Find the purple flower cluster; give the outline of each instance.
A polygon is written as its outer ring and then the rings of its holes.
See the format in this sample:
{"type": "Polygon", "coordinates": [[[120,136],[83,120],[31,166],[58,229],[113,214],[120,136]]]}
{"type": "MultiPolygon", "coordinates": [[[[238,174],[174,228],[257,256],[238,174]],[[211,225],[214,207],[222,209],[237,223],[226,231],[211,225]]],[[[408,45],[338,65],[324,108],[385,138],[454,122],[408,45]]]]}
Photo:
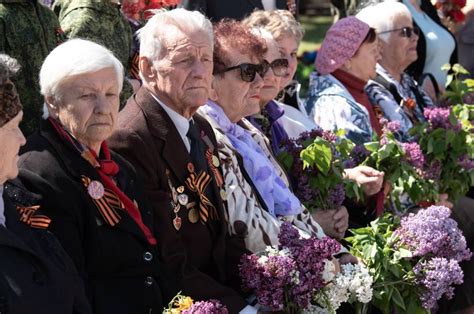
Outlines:
{"type": "Polygon", "coordinates": [[[458,160],[458,165],[466,171],[470,171],[470,170],[474,169],[474,160],[472,159],[466,154],[466,155],[461,156],[458,160]]]}
{"type": "Polygon", "coordinates": [[[265,263],[259,263],[260,256],[254,255],[244,255],[241,259],[241,263],[239,266],[240,274],[243,284],[243,288],[254,291],[260,304],[273,310],[278,311],[283,310],[285,305],[286,294],[292,285],[294,274],[296,270],[296,262],[289,256],[269,256],[265,263]]]}
{"type": "Polygon", "coordinates": [[[395,133],[399,131],[401,127],[401,125],[400,121],[394,120],[396,121],[391,121],[386,124],[386,129],[389,131],[393,133],[395,133]]]}
{"type": "Polygon", "coordinates": [[[328,237],[321,239],[314,237],[306,239],[301,239],[296,229],[290,223],[282,223],[279,239],[281,248],[288,248],[296,263],[299,274],[299,279],[297,284],[292,287],[290,293],[294,302],[302,309],[308,306],[314,290],[318,290],[324,287],[325,283],[322,277],[326,260],[331,258],[333,254],[337,253],[340,249],[340,244],[336,241],[328,237]]]}
{"type": "Polygon", "coordinates": [[[463,273],[458,262],[471,259],[472,254],[467,247],[465,238],[454,220],[450,218],[450,210],[443,206],[432,206],[421,210],[415,214],[411,214],[401,219],[401,226],[393,232],[398,236],[399,240],[398,246],[403,246],[412,252],[414,260],[419,260],[413,269],[415,276],[415,282],[420,288],[419,296],[423,306],[427,309],[431,309],[435,306],[437,301],[444,295],[451,299],[454,289],[453,285],[462,283],[463,277],[463,273]]]}
{"type": "Polygon", "coordinates": [[[458,262],[471,259],[471,252],[466,246],[466,242],[465,238],[454,220],[450,218],[450,210],[443,206],[433,206],[420,210],[415,214],[412,213],[401,219],[401,225],[395,232],[399,237],[401,244],[412,252],[414,257],[421,257],[429,255],[457,260],[458,262]]]}
{"type": "Polygon", "coordinates": [[[423,178],[430,180],[439,180],[442,170],[441,164],[438,160],[434,160],[430,165],[423,170],[423,178]]]}
{"type": "Polygon", "coordinates": [[[405,158],[409,164],[410,164],[414,167],[419,169],[423,169],[425,161],[425,157],[418,143],[412,142],[414,143],[402,143],[402,148],[405,154],[405,158]]]}
{"type": "Polygon", "coordinates": [[[211,299],[212,300],[204,301],[200,301],[195,303],[188,309],[183,311],[182,313],[185,314],[228,314],[228,309],[217,300],[211,299]]]}
{"type": "Polygon", "coordinates": [[[353,149],[350,156],[356,165],[358,165],[365,161],[370,154],[370,152],[366,149],[364,145],[356,145],[353,149]]]}
{"type": "Polygon", "coordinates": [[[426,108],[424,111],[424,115],[430,124],[431,128],[434,129],[440,128],[445,129],[451,129],[455,131],[459,131],[461,129],[461,125],[459,121],[457,121],[456,126],[452,124],[449,118],[451,114],[451,107],[443,108],[438,107],[434,108],[426,108]]]}
{"type": "Polygon", "coordinates": [[[244,289],[248,289],[254,291],[260,304],[274,311],[281,311],[285,309],[289,302],[293,303],[297,308],[302,309],[307,308],[315,291],[326,285],[322,277],[326,260],[330,258],[340,250],[340,243],[330,238],[318,239],[314,237],[307,239],[300,238],[298,231],[290,224],[286,222],[282,224],[279,236],[280,245],[278,254],[268,254],[268,256],[260,256],[256,254],[242,256],[239,268],[244,289]]]}
{"type": "Polygon", "coordinates": [[[331,209],[336,209],[340,208],[345,199],[346,194],[345,193],[344,185],[343,184],[339,184],[334,187],[334,188],[330,189],[328,195],[327,200],[328,208],[331,209]]]}
{"type": "Polygon", "coordinates": [[[416,283],[422,287],[420,297],[423,307],[427,309],[431,309],[434,308],[438,300],[444,295],[450,300],[454,294],[454,289],[453,285],[458,285],[463,283],[463,271],[456,260],[437,257],[431,259],[417,263],[413,270],[416,276],[416,283]]]}

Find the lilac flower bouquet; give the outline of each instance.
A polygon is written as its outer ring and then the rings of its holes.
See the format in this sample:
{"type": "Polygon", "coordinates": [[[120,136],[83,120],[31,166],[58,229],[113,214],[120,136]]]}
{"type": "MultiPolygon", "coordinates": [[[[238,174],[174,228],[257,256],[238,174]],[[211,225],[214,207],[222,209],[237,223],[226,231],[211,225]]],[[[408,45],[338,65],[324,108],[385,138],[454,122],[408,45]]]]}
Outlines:
{"type": "MultiPolygon", "coordinates": [[[[335,283],[336,278],[349,278],[354,278],[355,273],[361,273],[358,268],[352,275],[348,272],[341,275],[338,272],[339,264],[333,260],[332,255],[340,251],[340,243],[328,237],[321,239],[314,237],[305,239],[301,238],[297,230],[287,222],[282,224],[279,236],[280,246],[277,248],[269,247],[261,254],[243,255],[239,268],[244,289],[253,291],[257,297],[258,303],[270,311],[282,311],[286,313],[301,313],[310,311],[317,301],[329,301],[318,304],[325,307],[332,306],[328,309],[332,314],[341,303],[348,301],[352,293],[349,287],[335,283]],[[335,297],[333,300],[328,300],[327,296],[335,297]]],[[[367,279],[362,273],[363,280],[358,285],[354,285],[354,289],[359,289],[360,295],[355,298],[370,301],[371,295],[371,278],[367,279]]]]}
{"type": "Polygon", "coordinates": [[[449,298],[453,297],[454,286],[462,283],[464,275],[458,263],[471,259],[472,254],[467,247],[465,239],[456,222],[450,218],[450,210],[442,206],[433,206],[401,218],[387,214],[372,222],[369,227],[351,230],[354,235],[346,240],[352,245],[351,252],[365,261],[370,273],[374,278],[374,296],[372,304],[385,313],[390,313],[394,310],[399,313],[426,313],[436,307],[437,301],[443,297],[449,298]]]}
{"type": "Polygon", "coordinates": [[[385,119],[381,119],[380,123],[383,127],[383,133],[380,140],[356,146],[350,154],[351,158],[352,164],[357,165],[362,164],[376,169],[385,173],[385,180],[390,182],[391,187],[390,196],[391,202],[398,211],[405,211],[405,204],[401,200],[407,195],[410,199],[412,203],[416,203],[427,200],[436,200],[437,194],[433,186],[433,181],[423,176],[425,164],[425,156],[420,146],[416,142],[406,143],[402,143],[397,140],[395,134],[400,130],[400,123],[397,121],[389,122],[385,119]]]}
{"type": "Polygon", "coordinates": [[[445,193],[449,195],[451,200],[456,201],[458,197],[466,194],[470,186],[474,186],[474,141],[472,121],[467,120],[470,115],[469,111],[474,110],[474,108],[469,109],[469,105],[459,105],[454,107],[438,108],[426,108],[424,114],[427,121],[415,127],[411,130],[411,134],[418,138],[418,142],[425,156],[425,164],[423,178],[433,180],[437,193],[445,193]]]}
{"type": "Polygon", "coordinates": [[[333,133],[329,131],[323,131],[319,129],[315,129],[311,131],[302,133],[298,138],[289,140],[284,143],[284,148],[278,158],[292,178],[294,190],[296,195],[309,211],[313,212],[319,209],[336,209],[341,206],[346,196],[346,192],[355,197],[360,198],[361,194],[356,184],[343,178],[343,173],[354,145],[350,140],[343,138],[339,138],[333,133]]]}

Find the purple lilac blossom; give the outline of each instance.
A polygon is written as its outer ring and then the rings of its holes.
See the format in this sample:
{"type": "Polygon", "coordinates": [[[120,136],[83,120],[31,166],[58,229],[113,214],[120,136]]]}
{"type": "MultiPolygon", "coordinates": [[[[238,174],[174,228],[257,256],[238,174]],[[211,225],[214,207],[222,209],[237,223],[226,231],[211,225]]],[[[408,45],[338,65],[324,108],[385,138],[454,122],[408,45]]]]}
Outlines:
{"type": "Polygon", "coordinates": [[[423,172],[423,176],[425,179],[434,180],[439,180],[441,173],[442,169],[440,161],[436,160],[435,159],[423,172]]]}
{"type": "Polygon", "coordinates": [[[364,145],[356,145],[353,149],[351,153],[351,157],[356,165],[358,165],[365,161],[370,154],[370,152],[366,149],[364,145]]]}
{"type": "Polygon", "coordinates": [[[435,108],[426,108],[424,111],[424,116],[428,121],[432,129],[442,128],[443,129],[451,129],[455,131],[459,131],[461,129],[461,125],[459,121],[453,126],[449,119],[451,112],[451,108],[441,108],[437,107],[435,108]]]}
{"type": "Polygon", "coordinates": [[[412,166],[416,168],[421,169],[423,168],[425,162],[425,158],[423,153],[418,143],[412,142],[414,143],[402,143],[402,147],[405,154],[405,158],[412,166]]]}
{"type": "Polygon", "coordinates": [[[189,309],[185,310],[183,310],[182,314],[228,314],[228,309],[217,300],[211,299],[212,300],[204,301],[200,301],[193,304],[189,309]]]}
{"type": "Polygon", "coordinates": [[[455,260],[459,262],[470,259],[472,254],[467,247],[465,238],[461,231],[458,227],[456,221],[450,218],[450,210],[443,206],[431,206],[426,209],[419,210],[416,214],[411,213],[407,216],[402,218],[400,227],[394,233],[399,236],[399,246],[403,246],[412,252],[414,257],[422,257],[431,254],[437,257],[442,257],[455,260]]]}
{"type": "Polygon", "coordinates": [[[427,309],[431,309],[435,307],[438,300],[444,295],[450,300],[454,294],[454,289],[453,285],[458,285],[463,283],[463,272],[456,260],[437,257],[431,259],[417,263],[413,270],[416,276],[416,283],[422,287],[420,298],[422,302],[423,307],[427,309]]]}
{"type": "Polygon", "coordinates": [[[458,165],[466,171],[470,171],[470,170],[474,169],[474,160],[472,159],[466,154],[466,155],[461,156],[458,160],[458,165]]]}
{"type": "Polygon", "coordinates": [[[393,133],[395,133],[399,131],[401,127],[401,125],[400,121],[398,121],[394,120],[396,121],[391,121],[386,124],[386,129],[389,131],[393,133]]]}
{"type": "Polygon", "coordinates": [[[338,184],[333,188],[329,191],[328,195],[327,200],[328,209],[337,209],[341,206],[345,199],[345,192],[344,185],[342,184],[338,184]]]}
{"type": "Polygon", "coordinates": [[[275,311],[283,310],[285,303],[285,294],[290,288],[293,281],[293,275],[296,270],[296,264],[292,257],[279,255],[275,256],[269,256],[267,260],[263,263],[258,262],[260,258],[256,255],[244,255],[241,259],[241,263],[239,267],[241,277],[244,289],[248,289],[254,291],[260,304],[275,311]]]}

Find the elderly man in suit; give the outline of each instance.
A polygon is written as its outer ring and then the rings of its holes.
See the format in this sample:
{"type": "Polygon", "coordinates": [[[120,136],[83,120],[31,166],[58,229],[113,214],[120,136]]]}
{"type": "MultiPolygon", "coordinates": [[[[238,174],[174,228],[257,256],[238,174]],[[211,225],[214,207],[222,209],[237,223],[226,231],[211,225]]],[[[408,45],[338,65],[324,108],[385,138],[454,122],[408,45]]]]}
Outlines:
{"type": "Polygon", "coordinates": [[[298,5],[299,0],[234,0],[230,1],[214,0],[182,0],[182,6],[189,10],[199,10],[208,17],[211,21],[216,22],[224,18],[229,18],[241,20],[251,14],[255,10],[269,10],[269,11],[278,9],[289,10],[296,18],[298,5]]]}
{"type": "Polygon", "coordinates": [[[246,252],[243,239],[230,240],[226,233],[226,219],[224,215],[222,198],[225,194],[222,177],[218,169],[220,161],[217,157],[216,142],[212,129],[205,119],[195,113],[199,107],[206,103],[211,89],[213,62],[213,34],[211,22],[198,12],[191,12],[184,9],[156,13],[139,32],[140,45],[140,74],[144,84],[130,99],[119,115],[119,127],[109,142],[112,148],[127,158],[141,174],[145,184],[145,191],[154,206],[157,239],[161,258],[182,281],[183,293],[197,300],[214,298],[222,301],[233,314],[247,308],[246,302],[231,286],[238,287],[236,265],[241,255],[246,252]]]}

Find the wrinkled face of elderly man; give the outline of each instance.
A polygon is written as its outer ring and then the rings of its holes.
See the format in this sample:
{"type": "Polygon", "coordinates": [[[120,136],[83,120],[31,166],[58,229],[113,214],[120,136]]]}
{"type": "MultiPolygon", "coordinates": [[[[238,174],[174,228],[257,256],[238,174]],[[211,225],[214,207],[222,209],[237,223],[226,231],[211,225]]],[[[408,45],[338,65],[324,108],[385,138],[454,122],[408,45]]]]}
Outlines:
{"type": "Polygon", "coordinates": [[[161,35],[163,45],[159,59],[152,62],[146,58],[142,58],[140,68],[142,74],[148,87],[168,106],[183,116],[188,118],[192,116],[198,108],[206,102],[209,96],[212,78],[213,60],[213,45],[208,34],[203,31],[184,30],[172,25],[167,25],[165,33],[161,35]]]}

